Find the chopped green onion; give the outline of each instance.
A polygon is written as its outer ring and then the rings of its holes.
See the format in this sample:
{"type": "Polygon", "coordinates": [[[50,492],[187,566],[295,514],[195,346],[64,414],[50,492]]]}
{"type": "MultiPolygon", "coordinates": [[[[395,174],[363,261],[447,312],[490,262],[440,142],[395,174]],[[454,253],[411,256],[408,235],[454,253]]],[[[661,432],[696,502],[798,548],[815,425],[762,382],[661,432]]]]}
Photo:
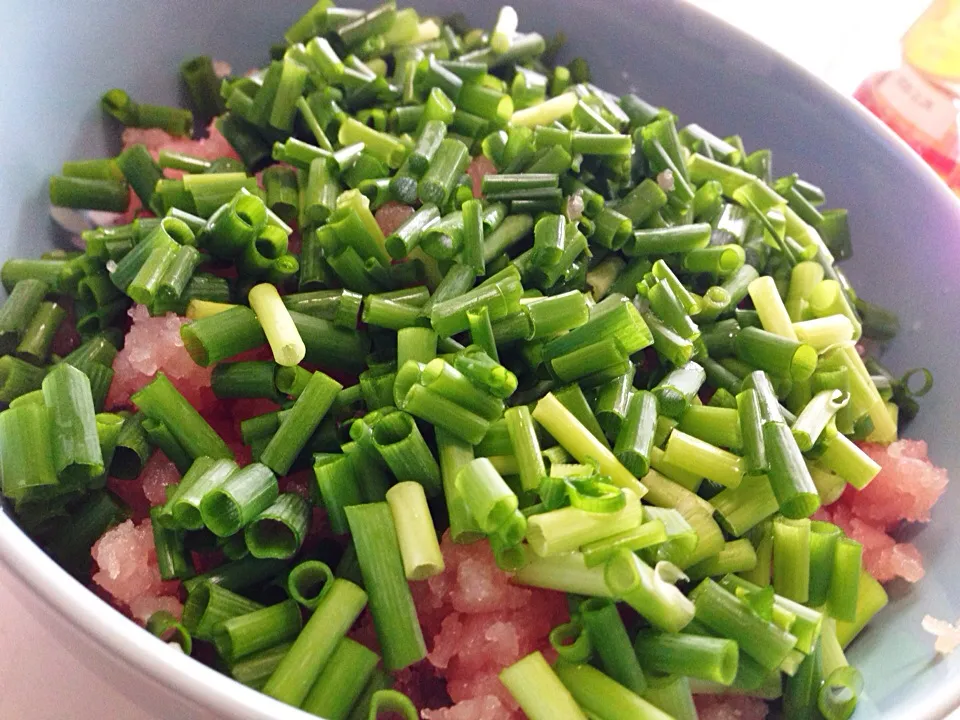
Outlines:
{"type": "Polygon", "coordinates": [[[293,639],[300,633],[302,623],[299,607],[294,600],[288,600],[272,606],[229,618],[217,626],[213,638],[218,652],[225,661],[232,662],[293,639]]]}
{"type": "Polygon", "coordinates": [[[269,558],[286,559],[294,556],[303,544],[310,521],[310,506],[296,493],[285,493],[278,496],[274,502],[255,517],[244,530],[245,543],[252,556],[259,558],[269,558]]]}
{"type": "Polygon", "coordinates": [[[611,593],[631,606],[654,626],[666,632],[678,632],[694,617],[694,605],[670,582],[685,576],[669,563],[657,563],[656,568],[652,568],[630,551],[621,548],[607,563],[604,569],[604,577],[611,593]]]}
{"type": "Polygon", "coordinates": [[[410,590],[405,577],[399,544],[390,509],[386,502],[348,507],[346,512],[365,586],[370,594],[370,606],[383,655],[384,668],[392,671],[399,670],[421,660],[427,653],[410,590]]]}
{"type": "Polygon", "coordinates": [[[263,687],[264,694],[291,705],[300,706],[334,653],[336,647],[365,607],[367,600],[367,594],[354,584],[338,578],[334,580],[329,591],[321,601],[314,613],[263,687]]]}
{"type": "Polygon", "coordinates": [[[219,537],[229,537],[244,528],[277,499],[279,491],[276,478],[268,467],[259,463],[254,463],[234,471],[228,476],[225,481],[210,489],[204,494],[200,504],[200,511],[205,526],[219,537]]]}
{"type": "Polygon", "coordinates": [[[340,640],[303,703],[302,707],[305,711],[328,720],[346,720],[350,712],[361,696],[379,661],[379,656],[359,643],[345,637],[340,640]]]}

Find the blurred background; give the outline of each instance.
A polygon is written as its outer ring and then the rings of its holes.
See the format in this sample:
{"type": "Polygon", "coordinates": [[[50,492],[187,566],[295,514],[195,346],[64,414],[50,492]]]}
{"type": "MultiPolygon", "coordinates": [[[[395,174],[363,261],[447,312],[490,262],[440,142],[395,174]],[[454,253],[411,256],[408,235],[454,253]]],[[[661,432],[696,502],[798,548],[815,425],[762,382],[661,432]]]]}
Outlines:
{"type": "Polygon", "coordinates": [[[783,0],[688,0],[689,2],[738,27],[774,48],[828,83],[843,94],[855,96],[903,138],[960,194],[960,144],[957,137],[960,124],[960,0],[808,0],[800,4],[783,0]]]}

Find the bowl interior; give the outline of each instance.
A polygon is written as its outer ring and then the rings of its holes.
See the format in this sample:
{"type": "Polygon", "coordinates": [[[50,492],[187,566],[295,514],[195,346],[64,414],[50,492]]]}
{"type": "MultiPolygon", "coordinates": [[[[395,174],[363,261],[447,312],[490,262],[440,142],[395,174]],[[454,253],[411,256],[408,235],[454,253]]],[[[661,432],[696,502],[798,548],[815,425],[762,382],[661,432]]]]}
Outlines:
{"type": "MultiPolygon", "coordinates": [[[[666,0],[524,0],[516,2],[523,29],[567,33],[566,56],[581,55],[589,59],[595,82],[615,92],[631,91],[721,135],[740,133],[748,149],[772,147],[777,174],[794,171],[825,188],[830,206],[849,208],[856,254],[844,267],[862,296],[899,311],[903,330],[883,358],[896,371],[926,365],[938,381],[906,435],[928,440],[933,461],[952,470],[960,468],[960,444],[955,442],[955,408],[960,407],[960,382],[955,381],[955,345],[960,329],[960,204],[921,162],[868,115],[774,53],[694,8],[666,0]]],[[[170,103],[181,99],[175,69],[185,56],[201,53],[229,61],[237,72],[265,62],[267,45],[308,5],[304,2],[239,0],[197,3],[175,0],[77,1],[25,3],[0,28],[0,73],[6,79],[0,117],[6,143],[0,158],[0,252],[1,256],[34,256],[60,238],[48,216],[45,180],[65,159],[100,156],[118,150],[117,129],[102,119],[97,100],[107,87],[125,87],[134,97],[170,103]]],[[[918,586],[890,585],[891,604],[852,648],[851,659],[865,671],[868,691],[856,718],[940,718],[960,702],[960,657],[934,658],[932,638],[919,629],[924,613],[950,620],[960,617],[960,576],[953,570],[960,557],[960,526],[949,521],[960,504],[960,489],[954,484],[935,510],[933,523],[911,533],[925,560],[927,575],[918,586]]],[[[78,616],[49,585],[67,578],[31,551],[29,542],[4,514],[0,519],[0,556],[46,601],[68,616],[78,616]]],[[[498,3],[421,0],[414,4],[424,13],[462,11],[477,25],[492,26],[498,3]]],[[[207,682],[190,660],[176,660],[163,675],[173,684],[207,682]]],[[[90,605],[100,629],[124,625],[108,607],[90,605]]],[[[108,643],[123,648],[118,629],[108,643]]],[[[226,680],[222,686],[219,696],[235,687],[226,680]]]]}

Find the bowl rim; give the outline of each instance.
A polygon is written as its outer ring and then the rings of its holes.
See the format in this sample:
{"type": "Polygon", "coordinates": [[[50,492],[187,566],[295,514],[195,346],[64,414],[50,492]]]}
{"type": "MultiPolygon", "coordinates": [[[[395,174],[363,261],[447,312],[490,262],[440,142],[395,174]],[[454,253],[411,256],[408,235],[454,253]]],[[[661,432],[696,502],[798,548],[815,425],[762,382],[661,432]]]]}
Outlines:
{"type": "MultiPolygon", "coordinates": [[[[106,652],[147,679],[156,682],[207,710],[255,720],[317,720],[315,716],[266,696],[199,662],[174,650],[127,618],[72,577],[44,552],[16,523],[6,508],[0,504],[0,563],[28,590],[101,652],[106,652]]],[[[668,2],[678,14],[678,23],[689,21],[720,26],[736,43],[749,48],[750,52],[782,68],[791,80],[805,82],[837,108],[844,118],[881,138],[888,151],[917,174],[936,197],[960,217],[960,199],[908,144],[853,98],[845,96],[825,81],[763,42],[718,16],[679,0],[668,2]]],[[[945,717],[960,705],[960,687],[943,683],[923,699],[923,718],[945,717]]]]}

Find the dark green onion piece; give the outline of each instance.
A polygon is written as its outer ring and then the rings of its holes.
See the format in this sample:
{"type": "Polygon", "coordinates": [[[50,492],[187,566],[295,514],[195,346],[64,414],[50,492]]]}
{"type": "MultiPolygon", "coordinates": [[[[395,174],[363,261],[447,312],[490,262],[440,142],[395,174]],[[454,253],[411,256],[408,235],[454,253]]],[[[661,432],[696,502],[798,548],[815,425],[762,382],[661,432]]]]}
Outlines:
{"type": "Polygon", "coordinates": [[[15,355],[21,359],[37,365],[45,363],[49,357],[53,341],[60,326],[66,318],[66,312],[63,306],[57,302],[44,301],[40,305],[25,329],[16,348],[15,355]]]}
{"type": "Polygon", "coordinates": [[[314,459],[314,471],[322,503],[327,512],[332,532],[345,535],[348,531],[345,507],[362,503],[363,499],[354,464],[350,457],[342,455],[327,455],[317,454],[314,459]]]}
{"type": "Polygon", "coordinates": [[[380,659],[378,655],[359,643],[345,637],[339,641],[330,658],[302,705],[303,709],[317,716],[333,720],[346,720],[351,710],[360,698],[380,659]]]}
{"type": "Polygon", "coordinates": [[[158,373],[156,378],[132,396],[131,400],[145,415],[165,424],[171,431],[184,449],[191,457],[232,458],[233,454],[226,444],[199,413],[182,395],[163,373],[158,373]]]}
{"type": "Polygon", "coordinates": [[[49,410],[53,431],[53,461],[59,477],[66,482],[86,482],[104,473],[104,463],[96,428],[95,411],[88,378],[84,373],[70,365],[61,363],[50,372],[42,382],[43,400],[49,410]]]}
{"type": "Polygon", "coordinates": [[[219,537],[228,537],[243,529],[255,518],[275,501],[279,493],[276,478],[270,469],[259,463],[253,463],[233,472],[226,480],[205,493],[200,504],[201,513],[205,526],[219,537]]]}
{"type": "Polygon", "coordinates": [[[315,610],[324,597],[331,589],[334,577],[328,565],[318,560],[307,560],[296,565],[290,572],[287,579],[287,589],[290,596],[302,606],[310,610],[315,610]]]}
{"type": "Polygon", "coordinates": [[[18,503],[34,495],[48,493],[57,488],[58,480],[53,458],[51,413],[45,405],[31,403],[0,412],[0,484],[4,496],[18,503]]]}
{"type": "Polygon", "coordinates": [[[654,394],[641,390],[633,393],[629,400],[626,417],[616,437],[614,453],[617,458],[631,473],[640,478],[648,473],[650,466],[650,456],[654,444],[657,416],[657,401],[654,394]]]}
{"type": "Polygon", "coordinates": [[[321,372],[316,372],[302,393],[297,399],[286,422],[282,423],[276,434],[272,437],[261,455],[260,461],[280,475],[286,474],[298,455],[317,428],[333,402],[342,385],[321,372]]]}
{"type": "Polygon", "coordinates": [[[295,493],[285,493],[278,496],[274,502],[253,519],[244,531],[246,545],[253,557],[284,559],[292,557],[302,545],[310,523],[310,508],[305,500],[295,493]]]}
{"type": "Polygon", "coordinates": [[[216,628],[213,639],[220,657],[230,663],[294,639],[300,633],[302,624],[299,606],[293,599],[227,619],[216,628]]]}
{"type": "Polygon", "coordinates": [[[643,693],[647,686],[645,677],[632,646],[622,619],[616,609],[615,603],[608,599],[593,598],[583,602],[580,607],[580,617],[602,668],[610,677],[628,689],[638,694],[643,693]]]}
{"type": "Polygon", "coordinates": [[[275,379],[279,367],[274,361],[244,361],[231,363],[220,363],[215,367],[211,377],[211,384],[214,394],[219,398],[266,398],[276,400],[280,400],[275,379]]]}
{"type": "Polygon", "coordinates": [[[777,669],[795,645],[796,637],[755,613],[745,602],[709,578],[701,583],[691,594],[696,610],[696,619],[721,635],[735,641],[741,650],[770,671],[777,669]]]}
{"type": "Polygon", "coordinates": [[[423,485],[428,496],[436,495],[441,489],[440,469],[437,463],[412,417],[401,411],[389,413],[381,417],[373,427],[373,444],[398,479],[416,481],[423,485]]]}
{"type": "Polygon", "coordinates": [[[651,631],[642,631],[635,640],[634,647],[642,666],[657,673],[685,675],[730,686],[736,676],[738,665],[738,646],[733,640],[681,633],[674,634],[651,631]]]}
{"type": "Polygon", "coordinates": [[[263,605],[235,593],[221,586],[206,582],[199,582],[190,591],[184,607],[181,621],[196,639],[212,640],[217,629],[226,620],[262,609],[263,605]]]}
{"type": "Polygon", "coordinates": [[[770,422],[763,427],[763,434],[765,450],[769,464],[768,476],[782,513],[786,518],[799,519],[809,517],[820,507],[820,498],[797,444],[789,428],[784,423],[770,422]]]}
{"type": "Polygon", "coordinates": [[[295,706],[300,706],[333,654],[336,647],[365,607],[368,596],[364,591],[349,581],[336,579],[314,613],[264,686],[263,691],[266,695],[295,706]]]}
{"type": "Polygon", "coordinates": [[[0,310],[0,352],[7,354],[13,352],[18,344],[20,338],[26,330],[30,322],[38,310],[45,296],[50,289],[47,284],[39,280],[27,278],[16,283],[12,291],[0,310]]]}
{"type": "Polygon", "coordinates": [[[146,626],[147,631],[168,643],[173,642],[180,646],[184,654],[190,655],[192,651],[192,638],[190,633],[176,617],[167,611],[161,610],[153,613],[147,621],[146,626]]]}
{"type": "Polygon", "coordinates": [[[266,337],[260,324],[252,310],[245,306],[237,306],[218,314],[183,325],[180,332],[186,349],[197,364],[205,367],[243,352],[266,344],[266,337]]]}
{"type": "Polygon", "coordinates": [[[389,507],[386,502],[348,507],[346,511],[365,586],[370,593],[370,603],[378,638],[383,652],[384,667],[389,670],[399,670],[423,658],[426,654],[426,649],[404,572],[397,537],[389,507]]]}

